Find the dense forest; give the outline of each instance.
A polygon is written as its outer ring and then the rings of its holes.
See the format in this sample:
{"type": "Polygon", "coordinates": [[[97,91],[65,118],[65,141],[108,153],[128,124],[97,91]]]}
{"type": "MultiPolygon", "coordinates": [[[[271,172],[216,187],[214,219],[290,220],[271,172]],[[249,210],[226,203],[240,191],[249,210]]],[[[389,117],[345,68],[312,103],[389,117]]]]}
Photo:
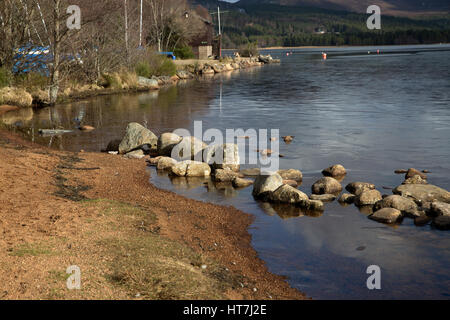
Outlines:
{"type": "MultiPolygon", "coordinates": [[[[382,30],[368,30],[366,22],[369,15],[349,12],[309,7],[289,7],[269,4],[261,5],[255,5],[229,4],[215,1],[206,0],[197,2],[205,6],[209,7],[210,11],[217,10],[218,2],[223,10],[222,23],[224,46],[228,48],[234,48],[249,42],[257,42],[260,47],[277,46],[292,46],[351,45],[380,45],[446,43],[450,42],[450,16],[431,16],[419,18],[406,18],[402,17],[382,16],[382,30]]],[[[217,15],[213,15],[214,19],[217,19],[217,15]]]]}

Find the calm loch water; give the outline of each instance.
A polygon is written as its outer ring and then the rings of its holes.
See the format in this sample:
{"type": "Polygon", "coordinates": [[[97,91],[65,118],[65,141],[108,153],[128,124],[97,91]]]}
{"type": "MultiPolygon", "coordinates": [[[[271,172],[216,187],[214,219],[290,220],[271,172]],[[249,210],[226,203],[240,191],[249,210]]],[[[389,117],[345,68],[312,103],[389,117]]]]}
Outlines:
{"type": "MultiPolygon", "coordinates": [[[[194,120],[203,120],[203,128],[280,129],[280,135],[295,135],[295,140],[291,145],[280,144],[280,151],[285,157],[280,160],[281,169],[293,168],[303,170],[304,180],[300,190],[310,193],[311,184],[320,177],[322,169],[336,163],[342,164],[349,170],[343,184],[355,181],[373,182],[382,193],[391,194],[385,187],[396,187],[404,178],[393,173],[395,169],[412,167],[430,170],[429,181],[450,191],[450,45],[429,47],[352,48],[328,50],[328,61],[321,60],[321,50],[308,49],[294,50],[292,55],[286,57],[286,51],[273,51],[271,55],[282,58],[282,64],[244,70],[197,81],[181,83],[177,86],[146,94],[100,97],[71,104],[38,110],[25,110],[1,115],[0,120],[35,141],[63,150],[100,151],[110,140],[122,137],[127,123],[137,121],[158,133],[179,128],[192,129],[194,120]],[[98,128],[91,133],[74,132],[63,136],[43,137],[37,134],[39,128],[54,128],[73,129],[75,117],[84,117],[84,122],[98,128]],[[372,54],[381,48],[382,55],[372,54]]],[[[228,186],[206,185],[202,179],[169,178],[152,170],[151,183],[192,198],[233,206],[255,215],[255,221],[250,230],[254,246],[271,271],[288,277],[290,284],[316,299],[401,299],[450,299],[450,232],[434,230],[431,226],[416,227],[410,219],[395,227],[383,225],[370,220],[354,206],[344,207],[335,202],[326,205],[326,211],[320,216],[309,216],[289,206],[276,206],[254,201],[249,188],[237,191],[228,186]],[[370,264],[381,267],[381,290],[368,290],[366,269],[370,264]]]]}

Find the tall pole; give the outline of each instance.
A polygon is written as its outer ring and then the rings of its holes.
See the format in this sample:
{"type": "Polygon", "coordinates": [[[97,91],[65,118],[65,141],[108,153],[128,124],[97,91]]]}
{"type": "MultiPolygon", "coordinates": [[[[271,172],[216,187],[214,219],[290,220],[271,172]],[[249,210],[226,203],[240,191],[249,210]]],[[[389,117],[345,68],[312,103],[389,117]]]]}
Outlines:
{"type": "Polygon", "coordinates": [[[218,20],[219,36],[218,42],[219,40],[219,58],[223,57],[222,56],[222,40],[221,23],[220,8],[218,5],[218,20]]]}
{"type": "Polygon", "coordinates": [[[142,47],[142,39],[143,23],[143,0],[141,0],[140,3],[140,27],[139,46],[142,47]]]}

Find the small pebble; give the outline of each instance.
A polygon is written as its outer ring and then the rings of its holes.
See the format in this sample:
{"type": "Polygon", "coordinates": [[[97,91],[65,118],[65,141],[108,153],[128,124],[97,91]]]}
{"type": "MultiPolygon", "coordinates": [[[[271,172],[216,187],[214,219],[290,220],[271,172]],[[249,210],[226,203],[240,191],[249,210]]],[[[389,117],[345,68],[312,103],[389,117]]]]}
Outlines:
{"type": "Polygon", "coordinates": [[[200,267],[204,270],[207,269],[207,265],[203,265],[200,267]]]}

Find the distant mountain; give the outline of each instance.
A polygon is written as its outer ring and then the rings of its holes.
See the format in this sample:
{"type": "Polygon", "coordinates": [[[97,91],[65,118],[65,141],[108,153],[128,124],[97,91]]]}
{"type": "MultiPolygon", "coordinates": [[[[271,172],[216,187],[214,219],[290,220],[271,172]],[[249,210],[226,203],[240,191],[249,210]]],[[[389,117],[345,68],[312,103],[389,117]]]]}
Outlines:
{"type": "Polygon", "coordinates": [[[445,14],[450,12],[450,0],[241,0],[236,4],[241,5],[268,4],[273,4],[285,6],[307,6],[328,9],[349,11],[361,13],[365,13],[368,6],[375,4],[379,6],[384,14],[400,16],[412,16],[420,14],[445,14]]]}

